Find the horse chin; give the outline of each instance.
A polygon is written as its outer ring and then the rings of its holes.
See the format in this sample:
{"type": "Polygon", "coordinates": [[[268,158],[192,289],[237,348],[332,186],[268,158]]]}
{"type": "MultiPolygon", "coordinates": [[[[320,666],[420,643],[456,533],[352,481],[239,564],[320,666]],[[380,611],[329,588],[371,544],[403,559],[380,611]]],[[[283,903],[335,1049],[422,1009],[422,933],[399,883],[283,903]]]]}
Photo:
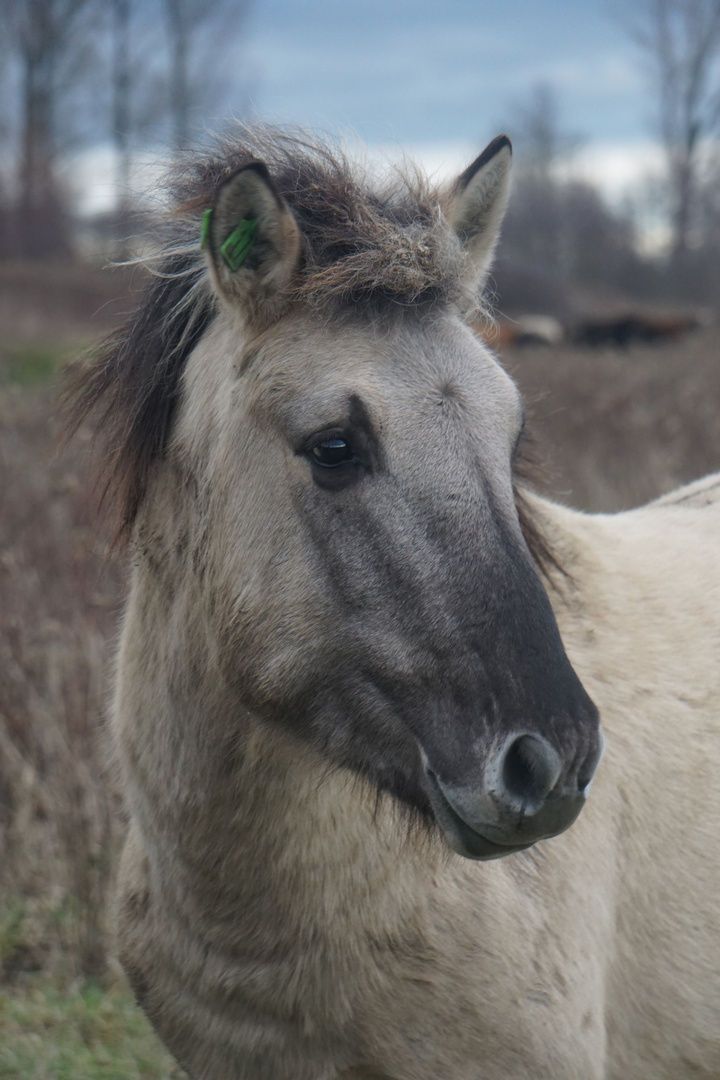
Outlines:
{"type": "Polygon", "coordinates": [[[506,845],[489,839],[469,826],[454,809],[445,797],[433,774],[428,771],[428,792],[435,819],[451,848],[459,855],[465,858],[478,861],[487,861],[501,858],[514,853],[525,850],[533,845],[536,839],[526,842],[506,845]]]}
{"type": "Polygon", "coordinates": [[[462,838],[458,843],[458,838],[452,837],[446,832],[445,836],[455,853],[467,859],[478,861],[485,861],[496,860],[532,847],[534,842],[512,846],[507,846],[496,844],[473,832],[465,826],[469,839],[462,838]]]}

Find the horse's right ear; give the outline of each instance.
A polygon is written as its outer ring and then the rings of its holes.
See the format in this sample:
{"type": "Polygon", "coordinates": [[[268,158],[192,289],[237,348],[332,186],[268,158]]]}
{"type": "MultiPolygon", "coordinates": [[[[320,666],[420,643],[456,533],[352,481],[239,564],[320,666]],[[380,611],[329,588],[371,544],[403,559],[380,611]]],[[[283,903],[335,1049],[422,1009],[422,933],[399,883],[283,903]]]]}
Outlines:
{"type": "Polygon", "coordinates": [[[299,229],[290,209],[276,191],[266,166],[260,162],[253,162],[237,171],[224,182],[217,192],[214,206],[204,213],[202,244],[206,250],[214,283],[221,297],[233,307],[241,307],[248,318],[260,323],[272,321],[283,305],[285,293],[298,263],[301,245],[299,229]]]}

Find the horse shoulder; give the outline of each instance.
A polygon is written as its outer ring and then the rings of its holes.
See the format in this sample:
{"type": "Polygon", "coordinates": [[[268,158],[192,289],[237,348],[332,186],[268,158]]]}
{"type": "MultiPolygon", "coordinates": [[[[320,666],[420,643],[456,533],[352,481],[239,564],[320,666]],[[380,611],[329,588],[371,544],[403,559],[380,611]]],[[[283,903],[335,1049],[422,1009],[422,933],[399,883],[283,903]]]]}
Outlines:
{"type": "Polygon", "coordinates": [[[613,515],[586,515],[539,500],[535,509],[568,574],[555,580],[551,594],[568,655],[599,709],[608,745],[583,814],[568,835],[548,844],[573,850],[573,860],[596,846],[600,854],[594,887],[602,893],[615,929],[605,977],[606,1022],[612,1050],[608,1076],[625,1075],[640,1046],[643,1062],[656,1062],[655,1078],[665,1080],[690,1063],[702,1075],[714,1075],[720,1068],[717,1045],[720,958],[716,932],[720,869],[714,856],[720,801],[716,778],[720,760],[720,527],[720,477],[700,481],[637,510],[613,515]],[[630,1000],[627,985],[636,988],[630,1000]]]}

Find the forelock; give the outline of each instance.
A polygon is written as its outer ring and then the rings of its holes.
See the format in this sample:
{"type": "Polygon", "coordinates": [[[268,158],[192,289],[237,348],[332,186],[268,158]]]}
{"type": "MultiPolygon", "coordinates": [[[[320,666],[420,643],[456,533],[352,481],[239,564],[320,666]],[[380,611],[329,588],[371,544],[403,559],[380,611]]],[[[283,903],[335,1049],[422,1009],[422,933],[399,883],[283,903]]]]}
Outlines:
{"type": "Polygon", "coordinates": [[[331,313],[344,306],[415,306],[431,304],[456,304],[466,309],[478,300],[465,291],[463,269],[465,256],[442,211],[442,194],[413,166],[385,168],[384,174],[356,160],[350,161],[339,145],[269,126],[242,126],[205,153],[185,156],[172,172],[168,186],[177,236],[171,239],[171,247],[197,245],[202,214],[213,202],[218,188],[233,172],[258,159],[267,165],[275,187],[293,213],[303,238],[303,256],[287,298],[331,313]]]}

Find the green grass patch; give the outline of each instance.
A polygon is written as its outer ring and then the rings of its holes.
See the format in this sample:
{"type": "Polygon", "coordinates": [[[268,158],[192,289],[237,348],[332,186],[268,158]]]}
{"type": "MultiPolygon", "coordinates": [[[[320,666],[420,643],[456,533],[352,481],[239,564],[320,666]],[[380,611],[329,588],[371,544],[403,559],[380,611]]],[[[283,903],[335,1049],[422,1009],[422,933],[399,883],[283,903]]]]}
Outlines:
{"type": "Polygon", "coordinates": [[[107,990],[91,984],[63,992],[39,977],[11,987],[0,988],[0,1080],[155,1080],[180,1080],[184,1076],[164,1050],[126,989],[120,985],[107,990]]]}
{"type": "Polygon", "coordinates": [[[0,384],[32,388],[46,385],[52,381],[62,364],[78,354],[80,348],[66,344],[2,345],[0,349],[0,384]]]}

